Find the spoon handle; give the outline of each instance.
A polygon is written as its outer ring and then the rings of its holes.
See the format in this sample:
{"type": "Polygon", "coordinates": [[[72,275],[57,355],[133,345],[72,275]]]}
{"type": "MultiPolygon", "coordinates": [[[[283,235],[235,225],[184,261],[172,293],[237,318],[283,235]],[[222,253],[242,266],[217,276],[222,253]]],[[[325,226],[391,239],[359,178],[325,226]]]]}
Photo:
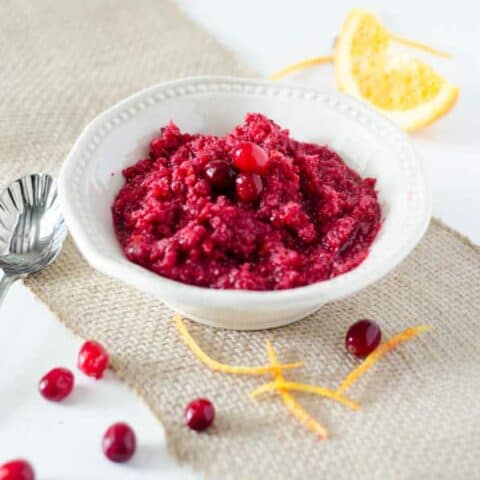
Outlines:
{"type": "Polygon", "coordinates": [[[18,277],[5,274],[1,277],[0,284],[0,306],[4,299],[4,298],[10,287],[17,279],[17,278],[18,277]]]}

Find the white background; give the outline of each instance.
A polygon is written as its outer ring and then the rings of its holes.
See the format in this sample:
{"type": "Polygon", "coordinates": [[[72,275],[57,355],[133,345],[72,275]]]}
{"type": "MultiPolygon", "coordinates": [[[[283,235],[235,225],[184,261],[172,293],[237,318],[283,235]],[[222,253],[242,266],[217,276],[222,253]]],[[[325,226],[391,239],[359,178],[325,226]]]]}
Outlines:
{"type": "MultiPolygon", "coordinates": [[[[144,404],[110,373],[99,383],[76,374],[78,387],[67,401],[60,405],[47,403],[37,393],[37,380],[49,369],[58,365],[74,368],[80,342],[67,331],[23,287],[15,285],[1,309],[0,334],[0,403],[0,464],[11,458],[24,457],[33,463],[40,479],[157,479],[196,478],[190,471],[178,468],[165,451],[163,429],[144,404]],[[104,459],[100,446],[101,435],[110,423],[120,420],[128,422],[136,429],[139,445],[137,454],[129,465],[114,465],[104,459]]],[[[454,53],[454,59],[449,61],[429,58],[451,81],[461,87],[460,101],[454,111],[436,125],[411,136],[422,157],[433,194],[433,214],[480,244],[480,133],[477,126],[480,107],[479,10],[475,1],[441,2],[437,0],[393,1],[364,1],[362,7],[378,12],[392,31],[454,53]]],[[[328,54],[335,36],[348,10],[359,3],[348,1],[275,1],[179,0],[180,7],[255,70],[265,76],[290,63],[309,56],[328,54]]],[[[325,66],[294,76],[289,80],[325,88],[334,86],[331,66],[325,66]]]]}

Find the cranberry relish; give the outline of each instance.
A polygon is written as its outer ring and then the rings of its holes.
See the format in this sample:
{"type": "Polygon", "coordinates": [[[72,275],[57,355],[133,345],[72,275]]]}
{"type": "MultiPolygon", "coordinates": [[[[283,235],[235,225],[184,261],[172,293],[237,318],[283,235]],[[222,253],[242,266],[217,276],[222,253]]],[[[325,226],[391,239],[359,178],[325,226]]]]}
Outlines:
{"type": "Polygon", "coordinates": [[[289,137],[289,133],[261,114],[248,114],[244,125],[235,127],[226,137],[181,133],[173,122],[161,130],[160,135],[151,141],[149,157],[124,170],[125,184],[117,195],[112,208],[115,231],[126,255],[130,260],[166,277],[189,284],[222,289],[275,290],[296,287],[332,278],[356,267],[364,260],[381,225],[381,211],[377,198],[374,179],[361,177],[346,165],[338,155],[324,146],[296,141],[289,137]]]}

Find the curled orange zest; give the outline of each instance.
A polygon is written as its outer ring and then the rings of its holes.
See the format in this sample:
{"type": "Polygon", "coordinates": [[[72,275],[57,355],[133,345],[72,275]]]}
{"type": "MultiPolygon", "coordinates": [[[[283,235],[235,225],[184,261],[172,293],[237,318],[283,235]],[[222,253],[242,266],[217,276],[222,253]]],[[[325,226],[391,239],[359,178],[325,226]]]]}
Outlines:
{"type": "Polygon", "coordinates": [[[408,39],[389,32],[390,39],[395,42],[410,47],[425,51],[426,52],[435,56],[446,58],[450,58],[453,56],[447,52],[442,51],[429,46],[420,42],[408,39]]]}
{"type": "Polygon", "coordinates": [[[325,63],[329,63],[333,62],[334,58],[333,56],[320,56],[307,59],[288,66],[277,72],[269,77],[270,80],[277,80],[294,72],[300,70],[313,66],[318,65],[325,63]]]}
{"type": "Polygon", "coordinates": [[[276,381],[264,384],[256,389],[250,394],[251,398],[254,398],[259,395],[270,391],[285,390],[292,390],[306,392],[315,394],[338,401],[340,403],[354,410],[359,410],[361,405],[345,397],[333,390],[324,387],[282,380],[276,380],[276,381]]]}
{"type": "MultiPolygon", "coordinates": [[[[286,407],[292,415],[314,433],[321,439],[325,439],[328,435],[327,430],[315,419],[307,413],[304,409],[287,390],[279,389],[278,391],[282,400],[286,407]]],[[[278,360],[275,352],[271,343],[267,340],[266,348],[270,364],[274,370],[274,377],[276,381],[284,381],[278,360]]]]}
{"type": "MultiPolygon", "coordinates": [[[[318,56],[316,57],[308,58],[290,65],[273,74],[268,78],[271,80],[278,80],[297,71],[314,66],[326,63],[331,63],[335,61],[335,56],[318,56]]],[[[432,55],[444,58],[451,58],[451,54],[434,48],[420,42],[408,39],[389,32],[390,39],[394,42],[416,49],[422,50],[432,55]]]]}
{"type": "Polygon", "coordinates": [[[235,366],[221,363],[208,356],[199,346],[187,330],[181,316],[176,314],[173,318],[179,332],[182,337],[195,356],[210,369],[224,373],[244,375],[261,375],[274,373],[276,371],[298,368],[303,366],[303,362],[297,362],[272,366],[271,365],[259,367],[235,366]]]}
{"type": "Polygon", "coordinates": [[[337,393],[341,394],[370,369],[380,358],[400,344],[411,339],[420,333],[431,329],[431,327],[426,325],[417,326],[409,328],[393,337],[382,344],[368,356],[361,364],[347,375],[337,390],[337,393]]]}

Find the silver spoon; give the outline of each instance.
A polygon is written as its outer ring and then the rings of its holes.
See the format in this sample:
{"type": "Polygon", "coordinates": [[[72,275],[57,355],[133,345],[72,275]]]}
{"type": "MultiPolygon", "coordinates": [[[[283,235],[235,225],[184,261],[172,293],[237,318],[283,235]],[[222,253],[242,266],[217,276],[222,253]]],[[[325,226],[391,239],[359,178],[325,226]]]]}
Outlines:
{"type": "Polygon", "coordinates": [[[66,236],[66,228],[59,204],[55,180],[49,174],[31,174],[16,180],[9,185],[0,195],[0,268],[5,272],[0,281],[0,304],[11,285],[17,280],[40,271],[50,264],[59,254],[66,236]]]}

